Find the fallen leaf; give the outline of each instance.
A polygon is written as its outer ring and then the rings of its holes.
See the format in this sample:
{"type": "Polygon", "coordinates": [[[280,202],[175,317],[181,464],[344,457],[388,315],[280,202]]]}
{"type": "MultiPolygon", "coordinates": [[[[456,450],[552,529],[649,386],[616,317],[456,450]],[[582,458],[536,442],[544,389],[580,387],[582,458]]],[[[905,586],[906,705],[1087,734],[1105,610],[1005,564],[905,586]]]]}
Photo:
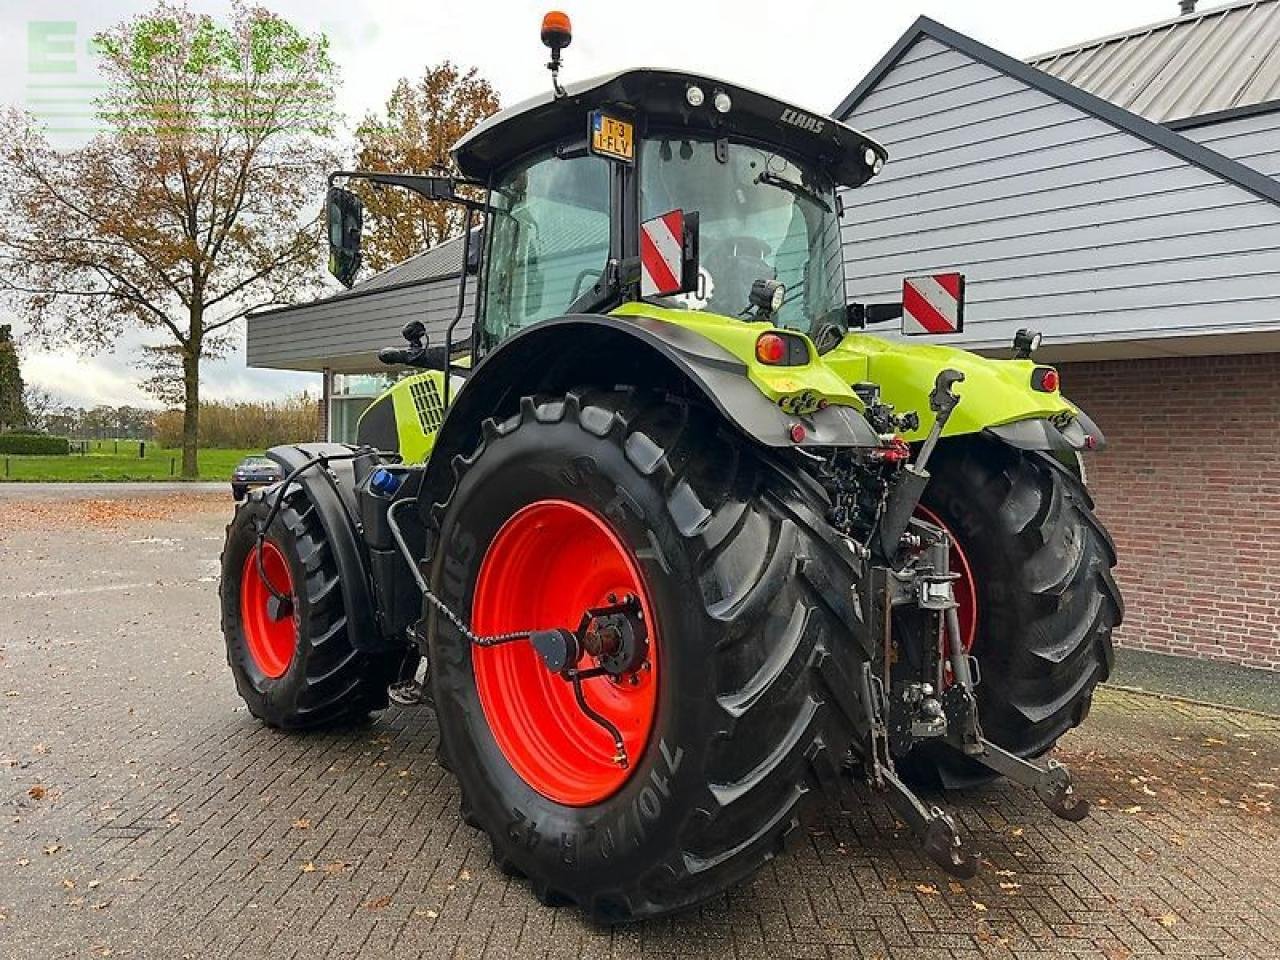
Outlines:
{"type": "Polygon", "coordinates": [[[392,899],[389,895],[377,898],[364,904],[365,909],[373,911],[385,909],[391,904],[392,899]]]}
{"type": "Polygon", "coordinates": [[[31,799],[39,801],[45,798],[47,791],[45,787],[39,784],[35,784],[28,791],[28,795],[31,799]]]}
{"type": "Polygon", "coordinates": [[[925,895],[936,895],[939,893],[939,889],[935,886],[931,884],[915,884],[915,890],[919,893],[925,895]]]}
{"type": "Polygon", "coordinates": [[[317,868],[313,862],[309,861],[300,866],[301,872],[308,873],[315,872],[317,868]]]}
{"type": "Polygon", "coordinates": [[[1011,835],[1015,837],[1021,837],[1024,833],[1024,828],[1019,827],[1010,831],[1011,835]]]}
{"type": "Polygon", "coordinates": [[[950,890],[954,894],[962,894],[966,891],[963,885],[952,880],[948,885],[950,890]]]}
{"type": "Polygon", "coordinates": [[[995,870],[995,875],[1001,877],[1011,877],[1015,876],[1015,872],[1011,870],[1005,869],[995,870]]]}
{"type": "Polygon", "coordinates": [[[1022,885],[1020,883],[1014,882],[1003,881],[999,883],[999,889],[1006,891],[1013,891],[1021,889],[1022,885]]]}
{"type": "Polygon", "coordinates": [[[57,853],[62,847],[58,844],[52,844],[45,847],[43,851],[45,855],[52,855],[57,853]]]}
{"type": "Polygon", "coordinates": [[[311,821],[308,819],[304,819],[300,818],[295,820],[292,824],[293,828],[303,830],[311,828],[311,821]]]}
{"type": "Polygon", "coordinates": [[[417,917],[424,917],[430,919],[434,919],[439,916],[438,912],[432,909],[415,909],[412,914],[417,917]]]}
{"type": "Polygon", "coordinates": [[[101,885],[101,881],[96,879],[91,881],[86,885],[90,889],[94,889],[101,885]]]}
{"type": "Polygon", "coordinates": [[[1126,807],[1122,809],[1122,812],[1128,814],[1134,814],[1138,813],[1142,811],[1142,807],[1139,805],[1131,805],[1133,806],[1126,807]]]}
{"type": "Polygon", "coordinates": [[[464,868],[460,872],[458,876],[458,880],[463,882],[471,880],[471,875],[468,870],[464,868]]]}
{"type": "Polygon", "coordinates": [[[1164,927],[1169,928],[1175,925],[1178,921],[1178,917],[1171,913],[1166,913],[1158,918],[1158,922],[1164,927]]]}
{"type": "Polygon", "coordinates": [[[29,865],[31,861],[27,858],[22,858],[16,861],[16,865],[20,867],[24,867],[29,865]]]}
{"type": "Polygon", "coordinates": [[[1180,836],[1174,835],[1169,837],[1169,841],[1173,844],[1177,846],[1182,846],[1185,844],[1185,840],[1180,836]]]}
{"type": "Polygon", "coordinates": [[[989,910],[985,904],[975,900],[971,901],[972,905],[976,911],[983,913],[987,912],[989,910]]]}
{"type": "Polygon", "coordinates": [[[69,878],[64,878],[61,882],[63,887],[69,890],[73,890],[76,885],[74,880],[69,878]]]}
{"type": "Polygon", "coordinates": [[[324,871],[330,875],[339,873],[349,865],[347,863],[340,861],[334,861],[324,866],[324,871]]]}

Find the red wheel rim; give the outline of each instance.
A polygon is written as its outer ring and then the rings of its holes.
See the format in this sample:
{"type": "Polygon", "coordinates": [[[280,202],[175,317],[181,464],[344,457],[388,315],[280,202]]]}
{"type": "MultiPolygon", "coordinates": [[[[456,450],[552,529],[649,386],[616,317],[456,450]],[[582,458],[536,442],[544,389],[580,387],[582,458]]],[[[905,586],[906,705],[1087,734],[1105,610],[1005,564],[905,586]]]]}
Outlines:
{"type": "MultiPolygon", "coordinates": [[[[241,620],[248,652],[258,670],[265,676],[272,679],[281,677],[287,671],[295,652],[297,639],[297,629],[292,614],[274,620],[270,614],[270,602],[274,596],[259,573],[256,548],[247,557],[243,568],[241,588],[241,620]]],[[[283,555],[273,543],[265,540],[262,546],[263,568],[272,585],[282,593],[292,597],[294,592],[291,574],[283,555]]]]}
{"type": "MultiPolygon", "coordinates": [[[[610,797],[627,781],[648,741],[656,712],[659,676],[658,626],[634,557],[604,520],[591,510],[563,500],[541,500],[524,507],[506,521],[487,550],[478,575],[472,610],[472,627],[480,634],[559,627],[577,629],[584,610],[609,604],[609,597],[637,596],[648,631],[648,665],[626,678],[595,677],[582,682],[586,701],[620,730],[632,767],[618,766],[612,737],[578,708],[571,684],[548,670],[530,644],[522,641],[471,651],[480,704],[498,747],[513,769],[530,787],[549,799],[570,806],[587,806],[610,797]]],[[[586,654],[578,664],[585,669],[594,663],[586,654]]]]}
{"type": "MultiPolygon", "coordinates": [[[[975,581],[970,563],[960,540],[952,529],[932,511],[920,504],[917,509],[918,515],[926,521],[942,528],[951,540],[950,562],[951,572],[958,575],[953,582],[953,590],[957,605],[957,613],[962,644],[966,651],[971,651],[975,640],[978,617],[978,604],[975,581]]],[[[950,677],[949,667],[946,676],[950,677]]]]}

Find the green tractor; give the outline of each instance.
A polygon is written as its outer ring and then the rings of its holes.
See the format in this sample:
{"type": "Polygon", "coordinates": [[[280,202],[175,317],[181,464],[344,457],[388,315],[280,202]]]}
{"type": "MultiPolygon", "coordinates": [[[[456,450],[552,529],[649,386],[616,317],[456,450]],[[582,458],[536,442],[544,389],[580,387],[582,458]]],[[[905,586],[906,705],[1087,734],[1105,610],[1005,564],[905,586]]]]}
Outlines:
{"type": "Polygon", "coordinates": [[[856,775],[883,791],[932,859],[955,876],[972,876],[978,862],[946,812],[921,800],[915,790],[1005,776],[1032,787],[1052,812],[1073,821],[1087,813],[1065,769],[1045,755],[1087,713],[1094,687],[1108,675],[1122,603],[1111,574],[1116,554],[1085,489],[1081,454],[1103,444],[1097,426],[1059,393],[1057,371],[1032,359],[1038,337],[1020,333],[1011,360],[866,335],[866,325],[900,318],[906,332],[960,328],[964,280],[955,274],[906,279],[902,304],[846,304],[841,248],[842,194],[880,172],[887,152],[856,129],[742,87],[678,70],[631,70],[562,88],[557,75],[568,19],[552,15],[544,24],[555,90],[492,116],[453,147],[454,177],[339,172],[327,197],[332,272],[349,285],[360,262],[361,201],[338,182],[358,178],[464,206],[468,222],[456,317],[438,347],[415,320],[383,361],[412,369],[363,414],[357,445],[302,444],[271,449],[286,479],[249,495],[230,524],[222,563],[222,618],[230,665],[249,711],[270,726],[296,730],[361,718],[393,701],[435,708],[439,762],[459,779],[463,819],[489,836],[495,861],[549,903],[575,903],[600,921],[630,921],[690,906],[748,877],[779,852],[812,801],[856,775]],[[478,275],[470,337],[455,343],[471,272],[478,275]]]}

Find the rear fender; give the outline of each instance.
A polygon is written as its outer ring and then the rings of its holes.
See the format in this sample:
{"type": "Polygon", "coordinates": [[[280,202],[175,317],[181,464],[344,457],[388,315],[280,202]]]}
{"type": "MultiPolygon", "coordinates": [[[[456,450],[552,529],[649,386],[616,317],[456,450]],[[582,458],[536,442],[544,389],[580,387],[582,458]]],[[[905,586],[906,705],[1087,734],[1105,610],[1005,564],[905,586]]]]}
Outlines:
{"type": "Polygon", "coordinates": [[[578,386],[651,386],[706,400],[722,414],[725,420],[756,444],[777,449],[802,446],[874,447],[880,442],[858,408],[834,404],[806,415],[786,413],[749,378],[747,365],[723,347],[678,324],[647,316],[571,315],[538,323],[504,341],[476,367],[447,413],[430,460],[424,495],[428,503],[444,501],[452,485],[451,458],[470,451],[479,440],[481,422],[490,417],[501,419],[516,412],[521,396],[560,393],[578,386]],[[799,442],[792,431],[797,424],[805,428],[799,442]]]}

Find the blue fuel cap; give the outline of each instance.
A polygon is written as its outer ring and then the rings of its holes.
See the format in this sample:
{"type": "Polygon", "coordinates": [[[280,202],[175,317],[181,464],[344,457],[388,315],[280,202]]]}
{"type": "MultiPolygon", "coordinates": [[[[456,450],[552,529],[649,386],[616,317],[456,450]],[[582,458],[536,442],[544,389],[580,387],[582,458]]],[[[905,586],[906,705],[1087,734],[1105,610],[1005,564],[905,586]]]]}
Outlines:
{"type": "Polygon", "coordinates": [[[378,468],[370,475],[369,488],[375,493],[385,496],[394,494],[401,484],[401,478],[394,473],[383,468],[378,468]]]}

